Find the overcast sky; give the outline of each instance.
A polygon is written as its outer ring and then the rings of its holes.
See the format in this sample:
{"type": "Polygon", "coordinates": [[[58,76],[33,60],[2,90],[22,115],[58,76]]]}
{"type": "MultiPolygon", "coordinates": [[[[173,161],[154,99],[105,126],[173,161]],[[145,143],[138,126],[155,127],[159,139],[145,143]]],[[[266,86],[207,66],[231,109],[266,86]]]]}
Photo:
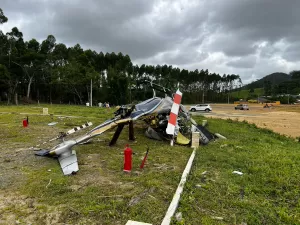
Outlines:
{"type": "Polygon", "coordinates": [[[134,63],[141,64],[169,64],[190,70],[203,69],[222,74],[239,74],[245,83],[258,79],[273,72],[289,72],[296,69],[300,69],[300,0],[294,0],[83,0],[1,0],[0,6],[10,21],[0,27],[4,32],[8,32],[12,27],[17,26],[23,33],[25,41],[34,38],[40,41],[44,40],[48,34],[53,34],[58,41],[70,46],[78,43],[85,49],[90,48],[97,51],[122,53],[129,55],[134,63]]]}

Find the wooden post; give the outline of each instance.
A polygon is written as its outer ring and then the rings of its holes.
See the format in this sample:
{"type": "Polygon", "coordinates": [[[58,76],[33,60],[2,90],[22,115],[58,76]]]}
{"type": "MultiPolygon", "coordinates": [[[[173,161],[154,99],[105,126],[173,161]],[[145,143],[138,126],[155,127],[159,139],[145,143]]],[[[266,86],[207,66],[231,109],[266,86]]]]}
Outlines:
{"type": "Polygon", "coordinates": [[[134,130],[133,121],[132,121],[130,122],[129,123],[129,139],[130,141],[134,141],[135,139],[134,134],[134,130]]]}
{"type": "Polygon", "coordinates": [[[111,146],[115,144],[123,129],[125,125],[126,124],[119,124],[115,133],[112,139],[109,144],[109,146],[111,146]]]}
{"type": "Polygon", "coordinates": [[[198,132],[193,132],[192,135],[191,147],[194,148],[200,147],[199,146],[200,133],[198,132]]]}

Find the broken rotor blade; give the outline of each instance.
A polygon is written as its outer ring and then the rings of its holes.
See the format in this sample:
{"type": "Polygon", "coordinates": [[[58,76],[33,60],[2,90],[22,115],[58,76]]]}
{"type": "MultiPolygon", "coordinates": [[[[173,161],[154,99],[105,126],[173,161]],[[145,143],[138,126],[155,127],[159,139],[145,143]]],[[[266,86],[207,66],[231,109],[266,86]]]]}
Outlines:
{"type": "Polygon", "coordinates": [[[92,125],[92,122],[87,122],[89,123],[86,123],[78,127],[76,127],[66,132],[66,135],[68,135],[76,132],[92,125]]]}
{"type": "Polygon", "coordinates": [[[35,146],[30,148],[30,149],[40,147],[40,146],[56,140],[60,138],[65,137],[76,132],[84,129],[88,127],[93,125],[92,122],[87,122],[89,123],[86,123],[78,127],[73,128],[66,132],[59,132],[61,133],[57,136],[49,140],[35,146]]]}

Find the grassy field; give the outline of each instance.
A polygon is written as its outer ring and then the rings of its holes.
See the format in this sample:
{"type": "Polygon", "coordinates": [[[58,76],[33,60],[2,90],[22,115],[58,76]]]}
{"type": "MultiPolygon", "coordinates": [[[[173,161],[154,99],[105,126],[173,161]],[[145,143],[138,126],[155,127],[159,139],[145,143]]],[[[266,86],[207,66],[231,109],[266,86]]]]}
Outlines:
{"type": "MultiPolygon", "coordinates": [[[[63,176],[57,160],[50,158],[36,157],[30,147],[57,135],[59,131],[64,131],[89,121],[96,125],[111,117],[113,109],[90,108],[79,106],[44,105],[46,106],[0,106],[0,137],[1,141],[0,152],[0,224],[125,224],[128,219],[156,224],[160,224],[169,205],[191,152],[191,148],[178,146],[171,148],[168,143],[150,140],[144,137],[144,123],[137,123],[135,133],[136,141],[129,144],[134,151],[133,160],[133,172],[127,175],[122,172],[124,147],[128,142],[128,132],[125,128],[115,147],[106,147],[114,131],[110,131],[104,135],[96,137],[91,144],[76,146],[80,170],[75,176],[63,176]],[[145,153],[147,145],[150,147],[149,157],[143,172],[138,168],[145,153]],[[28,114],[30,123],[28,128],[22,128],[22,119],[28,114]],[[51,115],[45,116],[40,115],[43,107],[48,107],[51,115]],[[55,126],[51,127],[46,124],[55,121],[59,123],[55,126]]],[[[267,130],[261,130],[252,125],[232,121],[209,119],[209,129],[227,136],[228,140],[214,142],[198,149],[194,165],[185,187],[178,211],[182,212],[183,220],[179,222],[174,220],[172,224],[240,224],[244,222],[248,224],[300,224],[300,196],[300,144],[291,139],[285,138],[267,130]],[[232,174],[233,169],[243,172],[242,176],[232,174]]],[[[203,118],[195,117],[199,122],[203,118]]],[[[55,143],[44,146],[52,147],[55,143]]]]}
{"type": "Polygon", "coordinates": [[[209,120],[209,124],[211,131],[222,133],[229,139],[225,141],[212,143],[208,146],[199,148],[191,174],[188,179],[184,193],[182,197],[178,211],[182,212],[185,224],[300,224],[300,144],[291,139],[284,137],[265,129],[258,129],[254,124],[240,123],[230,120],[209,120]],[[233,171],[241,171],[243,175],[232,174],[233,171]]]}
{"type": "MultiPolygon", "coordinates": [[[[251,90],[239,90],[241,91],[236,91],[231,93],[231,97],[236,98],[243,99],[247,99],[250,95],[249,91],[251,90]]],[[[257,97],[257,96],[261,96],[265,93],[264,92],[263,88],[257,88],[253,90],[255,91],[254,92],[253,95],[257,97]]],[[[255,97],[254,99],[256,99],[255,97]]]]}
{"type": "MultiPolygon", "coordinates": [[[[114,131],[110,131],[105,134],[95,138],[91,144],[76,146],[75,149],[78,157],[80,170],[75,176],[64,176],[56,159],[33,156],[35,152],[27,148],[56,136],[59,131],[64,131],[82,124],[87,121],[92,121],[96,126],[112,116],[113,109],[104,109],[73,106],[54,106],[48,106],[50,113],[55,115],[43,116],[39,115],[43,108],[31,107],[0,107],[1,148],[0,167],[0,224],[13,224],[17,223],[28,224],[125,224],[128,219],[159,224],[164,216],[192,149],[180,146],[170,147],[168,143],[150,140],[144,136],[144,123],[137,123],[135,132],[136,142],[128,142],[128,135],[128,130],[124,129],[115,147],[107,147],[114,131]],[[131,146],[134,152],[133,159],[133,170],[131,174],[124,174],[122,170],[123,164],[123,151],[127,142],[131,146]],[[146,150],[147,144],[150,148],[149,157],[143,171],[138,169],[146,150]],[[29,114],[29,128],[22,128],[22,119],[29,114]],[[59,123],[55,126],[51,127],[46,124],[55,121],[59,123]],[[56,115],[71,115],[72,117],[60,117],[56,115]]],[[[47,147],[53,147],[57,143],[51,143],[47,147]]]]}

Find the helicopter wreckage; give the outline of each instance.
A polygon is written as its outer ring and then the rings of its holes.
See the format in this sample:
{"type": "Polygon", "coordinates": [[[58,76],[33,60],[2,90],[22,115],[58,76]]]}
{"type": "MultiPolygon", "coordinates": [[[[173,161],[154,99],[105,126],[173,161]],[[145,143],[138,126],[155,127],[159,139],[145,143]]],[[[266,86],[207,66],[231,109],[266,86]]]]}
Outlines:
{"type": "Polygon", "coordinates": [[[76,153],[72,148],[73,146],[84,143],[95,137],[100,135],[109,130],[117,128],[109,144],[111,146],[115,144],[125,125],[129,125],[129,140],[134,140],[134,121],[140,120],[145,122],[148,126],[145,132],[146,136],[152,139],[159,140],[168,140],[172,143],[183,145],[191,145],[191,137],[193,132],[199,132],[200,136],[199,141],[200,144],[205,145],[218,136],[211,133],[204,127],[198,124],[192,119],[190,114],[186,108],[180,103],[181,95],[179,101],[176,98],[182,93],[178,90],[173,97],[168,96],[167,93],[171,93],[169,89],[166,89],[158,85],[156,85],[155,89],[166,93],[164,98],[156,97],[153,84],[151,84],[154,93],[153,97],[135,105],[129,106],[122,106],[114,113],[114,117],[95,127],[84,135],[72,140],[66,140],[49,150],[42,149],[36,152],[35,155],[44,156],[57,157],[63,172],[66,175],[74,174],[79,170],[76,153]]]}

